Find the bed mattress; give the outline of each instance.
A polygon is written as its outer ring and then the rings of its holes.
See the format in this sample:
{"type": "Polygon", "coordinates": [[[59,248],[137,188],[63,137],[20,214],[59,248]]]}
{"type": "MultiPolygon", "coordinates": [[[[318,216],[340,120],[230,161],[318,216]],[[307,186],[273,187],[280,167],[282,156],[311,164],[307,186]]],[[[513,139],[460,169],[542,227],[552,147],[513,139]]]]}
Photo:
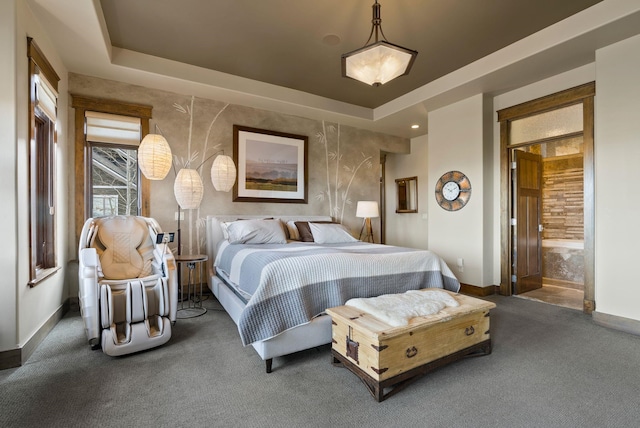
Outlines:
{"type": "Polygon", "coordinates": [[[431,287],[457,292],[460,284],[446,264],[440,257],[430,251],[359,242],[327,245],[323,244],[295,242],[284,244],[233,245],[223,241],[218,249],[215,263],[216,273],[247,303],[238,321],[239,332],[244,345],[268,339],[297,326],[305,324],[324,313],[326,308],[343,305],[350,298],[375,296],[431,287]]]}

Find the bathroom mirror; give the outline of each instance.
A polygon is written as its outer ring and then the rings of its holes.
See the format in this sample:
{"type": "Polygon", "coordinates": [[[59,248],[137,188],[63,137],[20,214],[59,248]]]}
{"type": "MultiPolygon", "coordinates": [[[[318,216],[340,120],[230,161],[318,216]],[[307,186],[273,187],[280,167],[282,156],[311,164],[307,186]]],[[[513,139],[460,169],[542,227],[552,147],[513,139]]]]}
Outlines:
{"type": "Polygon", "coordinates": [[[415,213],[418,211],[417,186],[417,176],[412,177],[402,178],[395,180],[397,193],[397,204],[396,213],[415,213]]]}

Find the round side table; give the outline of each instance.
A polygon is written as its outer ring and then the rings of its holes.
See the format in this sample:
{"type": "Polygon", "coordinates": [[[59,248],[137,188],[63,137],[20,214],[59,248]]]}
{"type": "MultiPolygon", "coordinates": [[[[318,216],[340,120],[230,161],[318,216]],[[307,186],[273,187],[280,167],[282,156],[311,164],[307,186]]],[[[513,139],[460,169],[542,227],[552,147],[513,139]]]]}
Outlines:
{"type": "Polygon", "coordinates": [[[207,309],[202,306],[202,294],[203,280],[206,281],[205,275],[206,267],[207,255],[198,254],[194,255],[175,255],[175,260],[178,264],[179,274],[179,279],[181,294],[180,298],[181,304],[177,314],[177,319],[185,319],[200,316],[206,313],[207,309]],[[182,279],[185,272],[187,281],[184,285],[182,279]],[[186,305],[185,304],[185,287],[187,288],[186,305]]]}

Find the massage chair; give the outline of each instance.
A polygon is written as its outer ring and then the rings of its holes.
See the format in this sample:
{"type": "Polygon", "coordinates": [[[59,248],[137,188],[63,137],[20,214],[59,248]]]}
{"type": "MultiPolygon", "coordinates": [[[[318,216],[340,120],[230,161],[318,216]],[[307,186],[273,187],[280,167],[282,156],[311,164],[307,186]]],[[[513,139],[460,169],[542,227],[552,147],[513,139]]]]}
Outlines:
{"type": "Polygon", "coordinates": [[[178,299],[178,290],[175,259],[162,236],[160,227],[154,219],[138,216],[110,216],[87,219],[82,230],[79,245],[79,301],[86,334],[92,349],[102,348],[103,352],[111,356],[119,356],[159,346],[167,342],[171,336],[171,325],[175,324],[178,299]]]}

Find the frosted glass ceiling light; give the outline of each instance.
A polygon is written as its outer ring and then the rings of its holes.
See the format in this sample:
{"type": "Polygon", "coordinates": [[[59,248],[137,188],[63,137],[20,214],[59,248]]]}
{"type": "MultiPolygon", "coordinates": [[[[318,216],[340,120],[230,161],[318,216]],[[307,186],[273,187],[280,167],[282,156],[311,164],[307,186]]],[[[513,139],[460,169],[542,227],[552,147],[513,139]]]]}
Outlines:
{"type": "Polygon", "coordinates": [[[408,74],[418,53],[418,52],[388,42],[382,31],[380,13],[380,6],[376,0],[372,7],[373,11],[372,27],[370,35],[364,47],[342,55],[342,75],[365,83],[374,86],[380,86],[400,76],[408,74]],[[375,39],[374,43],[368,44],[374,35],[375,39]],[[383,40],[378,40],[379,33],[383,40]]]}

